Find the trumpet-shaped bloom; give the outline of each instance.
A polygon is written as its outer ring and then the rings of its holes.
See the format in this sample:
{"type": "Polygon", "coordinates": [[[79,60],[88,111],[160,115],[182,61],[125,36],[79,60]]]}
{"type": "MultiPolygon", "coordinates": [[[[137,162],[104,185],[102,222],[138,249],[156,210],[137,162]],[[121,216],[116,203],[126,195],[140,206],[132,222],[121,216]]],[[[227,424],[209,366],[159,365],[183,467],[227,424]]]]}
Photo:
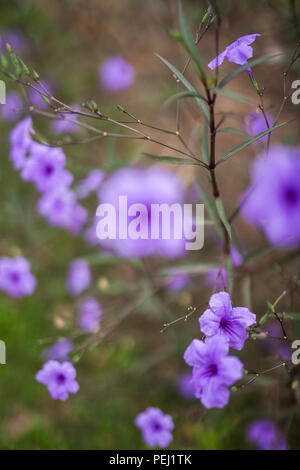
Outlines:
{"type": "Polygon", "coordinates": [[[172,440],[173,440],[171,431],[173,430],[174,426],[173,421],[171,416],[163,413],[159,408],[149,407],[143,412],[138,414],[135,420],[136,426],[140,428],[142,432],[143,441],[151,447],[159,447],[164,448],[168,447],[172,440]]]}
{"type": "Polygon", "coordinates": [[[0,258],[0,289],[4,291],[9,295],[17,298],[26,296],[30,295],[34,292],[36,285],[36,280],[35,276],[31,273],[30,264],[24,257],[19,256],[14,258],[4,257],[0,258]]]}
{"type": "Polygon", "coordinates": [[[41,370],[37,372],[36,376],[36,380],[46,386],[52,398],[64,401],[69,398],[69,394],[73,394],[77,393],[79,389],[79,385],[76,379],[76,371],[72,363],[67,361],[61,363],[57,361],[50,360],[46,362],[41,370]]]}
{"type": "Polygon", "coordinates": [[[263,450],[286,450],[287,447],[285,439],[282,432],[276,426],[272,421],[268,420],[258,420],[251,424],[247,431],[247,437],[248,441],[256,445],[258,449],[263,450]]]}
{"type": "Polygon", "coordinates": [[[221,65],[225,59],[236,64],[240,66],[247,64],[249,58],[252,58],[253,54],[253,50],[251,46],[250,46],[260,34],[249,34],[251,35],[246,35],[239,38],[228,46],[228,47],[207,65],[212,70],[221,65]]]}
{"type": "Polygon", "coordinates": [[[230,394],[228,387],[232,385],[238,380],[242,378],[243,365],[237,357],[228,356],[229,345],[225,338],[218,335],[208,339],[204,342],[197,339],[193,340],[184,353],[184,359],[187,364],[193,368],[193,376],[192,381],[195,391],[195,397],[200,399],[204,407],[209,408],[217,407],[222,408],[228,403],[230,394]]]}
{"type": "Polygon", "coordinates": [[[250,325],[255,324],[256,320],[256,315],[250,312],[248,308],[242,307],[232,307],[231,300],[229,294],[225,292],[220,292],[213,295],[210,299],[209,304],[209,308],[200,316],[199,320],[201,331],[205,334],[207,338],[217,335],[222,337],[228,342],[230,347],[239,350],[243,349],[244,343],[248,336],[247,329],[250,325]]]}
{"type": "Polygon", "coordinates": [[[281,145],[275,145],[270,148],[268,157],[263,154],[256,159],[252,167],[251,174],[251,183],[249,188],[245,195],[241,213],[246,220],[256,226],[262,229],[271,244],[280,247],[288,247],[293,246],[300,242],[300,148],[295,149],[281,145]]]}

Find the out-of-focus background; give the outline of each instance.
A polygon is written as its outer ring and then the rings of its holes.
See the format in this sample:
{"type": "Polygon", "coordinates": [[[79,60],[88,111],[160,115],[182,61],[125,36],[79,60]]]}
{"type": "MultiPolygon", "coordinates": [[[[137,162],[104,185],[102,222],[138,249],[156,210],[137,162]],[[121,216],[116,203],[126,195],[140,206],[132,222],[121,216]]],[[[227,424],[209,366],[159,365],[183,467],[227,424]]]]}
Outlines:
{"type": "MultiPolygon", "coordinates": [[[[290,390],[285,388],[286,376],[278,374],[260,378],[255,385],[233,395],[228,407],[205,411],[198,401],[181,396],[177,378],[188,371],[181,356],[193,337],[199,337],[198,314],[160,333],[163,323],[184,315],[190,306],[199,306],[208,300],[212,287],[204,274],[193,275],[180,291],[155,290],[153,278],[163,269],[179,263],[161,259],[106,261],[99,249],[86,243],[81,236],[74,237],[62,229],[50,227],[36,210],[38,196],[32,184],[22,181],[9,160],[9,134],[20,116],[11,121],[2,116],[0,123],[1,145],[0,195],[1,204],[0,223],[0,256],[12,256],[22,253],[31,263],[39,284],[33,296],[18,300],[0,292],[0,338],[7,343],[7,365],[0,365],[0,449],[134,449],[146,448],[134,423],[134,417],[148,406],[156,406],[173,416],[175,424],[174,440],[170,448],[211,449],[231,449],[248,448],[245,438],[246,427],[255,419],[275,417],[288,433],[289,446],[299,448],[299,413],[289,424],[290,390]],[[69,263],[75,258],[86,258],[90,263],[94,282],[90,291],[101,303],[105,318],[115,318],[144,291],[146,299],[105,335],[96,347],[86,349],[76,365],[81,391],[64,402],[51,400],[47,390],[33,378],[42,365],[42,351],[58,339],[74,334],[75,303],[66,290],[65,284],[69,263]]],[[[38,71],[42,79],[50,84],[56,96],[66,103],[77,104],[94,98],[102,112],[121,119],[117,103],[139,118],[156,126],[175,130],[175,104],[162,107],[167,98],[176,91],[176,84],[169,72],[152,52],[157,52],[181,69],[186,61],[185,53],[168,32],[178,26],[176,0],[51,0],[1,0],[0,27],[1,49],[8,40],[25,62],[38,71]],[[136,70],[135,82],[127,89],[117,92],[107,91],[98,79],[98,68],[105,60],[114,55],[123,56],[136,70]]],[[[297,41],[296,2],[280,0],[223,0],[218,2],[222,18],[221,50],[241,35],[261,33],[254,46],[254,57],[280,52],[282,56],[255,68],[255,77],[265,88],[265,104],[268,112],[276,114],[282,97],[282,73],[297,41]]],[[[91,143],[66,146],[67,166],[77,181],[85,177],[90,170],[97,168],[110,172],[126,165],[150,165],[143,152],[166,154],[161,148],[143,141],[105,139],[91,143]]],[[[252,145],[219,168],[218,177],[227,212],[232,214],[249,182],[248,170],[258,150],[252,145]]],[[[246,279],[251,283],[252,311],[262,315],[266,308],[265,299],[274,300],[283,290],[286,280],[298,269],[297,260],[278,272],[271,259],[266,268],[250,274],[246,279]]],[[[258,98],[246,74],[241,74],[230,84],[229,89],[247,96],[253,104],[220,97],[217,112],[226,113],[226,126],[244,130],[244,116],[257,108],[258,98]]],[[[278,352],[266,350],[260,341],[251,341],[240,355],[247,369],[263,370],[278,362],[278,352]]],[[[200,149],[203,120],[189,99],[189,104],[182,107],[182,132],[195,150],[200,149]]],[[[288,103],[281,120],[297,118],[291,125],[274,133],[273,140],[299,145],[299,107],[288,103]]],[[[188,254],[186,263],[219,262],[221,252],[210,227],[206,227],[204,250],[188,254]]],[[[238,218],[235,227],[249,253],[267,244],[262,234],[238,218]]],[[[205,2],[198,0],[185,0],[182,4],[194,32],[205,11],[205,2]]],[[[200,42],[199,49],[204,65],[215,57],[213,27],[200,42]]],[[[191,189],[198,174],[193,167],[171,166],[186,187],[191,189]]],[[[223,133],[217,140],[217,154],[221,155],[241,141],[240,136],[223,133]]],[[[49,120],[34,116],[34,127],[47,136],[52,137],[49,120]]],[[[236,279],[235,301],[243,303],[243,275],[236,279]]],[[[299,296],[283,301],[283,308],[299,311],[299,296]]],[[[86,203],[91,213],[96,209],[97,200],[92,198],[86,203]]],[[[173,136],[163,135],[164,142],[172,146],[176,141],[173,136]]],[[[19,90],[14,84],[5,79],[8,92],[19,90]]],[[[300,71],[296,66],[289,80],[296,79],[300,71]]],[[[234,66],[224,61],[223,72],[231,70],[234,66]]],[[[115,127],[105,125],[105,129],[114,133],[115,127]]],[[[198,81],[189,71],[189,76],[195,85],[198,81]]]]}

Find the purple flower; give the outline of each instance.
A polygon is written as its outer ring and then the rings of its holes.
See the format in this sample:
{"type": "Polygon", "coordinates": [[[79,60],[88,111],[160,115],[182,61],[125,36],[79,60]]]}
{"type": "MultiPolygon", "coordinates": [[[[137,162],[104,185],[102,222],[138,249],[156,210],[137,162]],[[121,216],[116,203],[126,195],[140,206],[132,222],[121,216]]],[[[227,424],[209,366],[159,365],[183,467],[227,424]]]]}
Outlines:
{"type": "Polygon", "coordinates": [[[263,341],[263,345],[268,352],[272,354],[276,354],[280,355],[284,359],[291,359],[291,350],[287,342],[274,338],[282,338],[283,334],[280,325],[277,323],[272,323],[268,325],[267,324],[266,329],[268,333],[268,337],[263,341]]]}
{"type": "Polygon", "coordinates": [[[33,133],[32,122],[31,117],[27,117],[18,123],[14,128],[10,134],[10,141],[11,147],[10,154],[10,158],[12,162],[15,169],[19,169],[22,168],[27,159],[28,153],[29,152],[33,142],[31,135],[33,133]]]}
{"type": "Polygon", "coordinates": [[[252,58],[253,54],[253,50],[251,46],[250,46],[260,34],[253,34],[249,35],[246,35],[239,38],[228,46],[228,47],[207,65],[212,70],[221,65],[225,58],[230,62],[232,62],[240,66],[247,64],[249,58],[252,58]]]}
{"type": "Polygon", "coordinates": [[[26,296],[30,295],[34,292],[36,285],[36,278],[32,274],[30,268],[30,263],[23,257],[19,256],[14,258],[4,257],[0,258],[0,289],[4,291],[9,295],[17,298],[26,296]]]}
{"type": "MultiPolygon", "coordinates": [[[[185,239],[175,239],[174,234],[174,223],[171,222],[170,239],[163,239],[160,233],[158,239],[151,238],[151,229],[155,228],[155,222],[151,221],[151,205],[164,203],[170,205],[174,203],[183,204],[184,192],[181,182],[175,174],[159,167],[155,166],[144,169],[140,168],[124,168],[115,172],[102,184],[98,193],[98,197],[101,204],[108,203],[115,207],[117,222],[117,230],[116,239],[98,240],[105,248],[110,249],[122,257],[127,258],[142,257],[158,255],[168,258],[176,258],[185,255],[185,239]],[[145,212],[141,212],[140,216],[147,221],[148,229],[147,237],[143,238],[133,239],[128,236],[126,240],[118,237],[118,230],[127,231],[127,220],[119,220],[119,196],[126,196],[128,208],[135,204],[143,204],[145,212]]],[[[128,220],[129,224],[137,217],[129,215],[128,220]]]]}
{"type": "Polygon", "coordinates": [[[16,54],[23,54],[27,52],[29,44],[27,39],[24,34],[22,30],[18,28],[13,28],[9,29],[3,30],[0,33],[0,48],[2,51],[6,51],[6,44],[9,43],[16,54]]]}
{"type": "Polygon", "coordinates": [[[9,92],[6,96],[6,104],[1,106],[1,114],[2,118],[8,121],[14,121],[19,118],[18,117],[18,113],[22,109],[23,105],[23,103],[20,96],[17,92],[9,92]]]}
{"type": "Polygon", "coordinates": [[[176,381],[177,389],[181,396],[188,400],[191,400],[195,398],[195,390],[194,385],[192,381],[192,373],[187,372],[182,374],[181,374],[176,381]]]}
{"type": "Polygon", "coordinates": [[[197,339],[193,340],[184,353],[184,361],[193,368],[193,376],[192,380],[195,390],[195,397],[200,399],[202,404],[207,408],[211,408],[216,407],[221,408],[228,404],[230,393],[227,387],[232,385],[242,377],[243,363],[236,357],[228,356],[229,345],[223,336],[215,336],[208,339],[204,342],[197,339]]]}
{"type": "MultiPolygon", "coordinates": [[[[29,96],[32,103],[34,107],[41,109],[49,108],[48,107],[48,106],[43,100],[40,93],[36,90],[34,89],[30,89],[29,96]]],[[[46,95],[46,90],[48,94],[53,95],[53,92],[52,87],[48,81],[42,81],[42,86],[38,84],[35,84],[35,88],[37,88],[42,94],[42,95],[46,95]]]]}
{"type": "Polygon", "coordinates": [[[69,267],[68,274],[67,283],[67,287],[69,291],[72,295],[77,295],[84,291],[84,290],[88,288],[91,283],[91,276],[90,269],[88,264],[85,260],[81,259],[77,259],[72,261],[69,267]]]}
{"type": "MultiPolygon", "coordinates": [[[[266,122],[266,121],[262,112],[257,113],[256,111],[249,113],[245,118],[244,125],[245,123],[245,129],[248,134],[254,136],[268,129],[266,122]]],[[[266,116],[270,127],[272,127],[273,123],[274,123],[274,119],[272,115],[266,113],[266,116]]],[[[258,142],[264,142],[268,139],[268,135],[266,135],[255,141],[258,142]]]]}
{"type": "MultiPolygon", "coordinates": [[[[76,122],[71,122],[65,119],[56,119],[52,121],[52,131],[57,134],[68,133],[74,134],[80,130],[80,126],[76,124],[76,123],[78,119],[78,115],[71,113],[63,113],[63,116],[76,122]]],[[[77,111],[80,109],[77,105],[71,105],[72,108],[77,111]]]]}
{"type": "Polygon", "coordinates": [[[47,360],[52,360],[65,361],[69,359],[69,354],[72,350],[73,349],[73,345],[72,341],[67,338],[62,338],[55,343],[51,346],[45,349],[42,354],[42,357],[47,360]]]}
{"type": "Polygon", "coordinates": [[[127,88],[131,86],[135,79],[135,71],[132,65],[126,61],[123,57],[119,56],[112,56],[106,60],[102,63],[99,69],[99,77],[100,81],[104,88],[110,91],[114,92],[122,90],[127,88]]]}
{"type": "Polygon", "coordinates": [[[140,428],[142,432],[142,437],[146,444],[152,447],[158,447],[165,448],[169,446],[173,439],[171,431],[173,430],[174,426],[173,421],[171,416],[163,413],[159,408],[149,407],[143,412],[139,413],[136,417],[135,422],[136,426],[140,428]]]}
{"type": "Polygon", "coordinates": [[[47,388],[52,398],[64,401],[68,398],[69,394],[73,394],[77,393],[79,389],[79,385],[76,380],[76,371],[74,367],[71,362],[66,361],[62,363],[56,361],[50,360],[45,363],[43,367],[36,375],[36,380],[41,383],[47,386],[47,388]]]}
{"type": "Polygon", "coordinates": [[[168,278],[167,279],[166,288],[170,291],[176,292],[182,290],[187,284],[189,280],[189,276],[184,272],[179,269],[170,269],[167,274],[168,278]]]}
{"type": "Polygon", "coordinates": [[[221,268],[213,268],[209,270],[206,274],[205,278],[208,285],[210,286],[214,289],[223,289],[228,287],[227,272],[223,265],[221,268]]]}
{"type": "Polygon", "coordinates": [[[105,172],[101,170],[97,169],[95,169],[90,172],[86,178],[80,181],[77,187],[76,193],[77,193],[79,199],[83,199],[87,197],[90,193],[90,192],[98,190],[105,177],[105,172]]]}
{"type": "MultiPolygon", "coordinates": [[[[215,289],[223,289],[228,287],[227,273],[225,267],[215,268],[209,270],[206,275],[206,280],[209,286],[213,287],[215,289]]],[[[235,268],[241,265],[243,261],[243,256],[231,245],[230,254],[232,263],[235,268]]]]}
{"type": "Polygon", "coordinates": [[[87,211],[78,203],[74,192],[69,189],[61,187],[52,191],[45,193],[38,202],[37,210],[40,214],[47,218],[48,223],[52,226],[57,226],[65,228],[75,235],[79,233],[87,218],[87,211]]]}
{"type": "Polygon", "coordinates": [[[281,145],[275,145],[270,148],[268,158],[263,154],[255,160],[251,172],[251,184],[244,198],[244,203],[242,207],[242,215],[249,222],[263,230],[270,243],[275,246],[288,247],[296,245],[300,240],[300,149],[294,149],[281,145]]]}
{"type": "Polygon", "coordinates": [[[31,152],[30,156],[26,161],[22,169],[21,176],[23,180],[35,182],[36,187],[39,192],[46,192],[54,189],[56,190],[60,187],[67,187],[72,183],[73,177],[71,173],[64,169],[66,157],[61,148],[53,148],[34,143],[31,147],[31,152]]]}
{"type": "Polygon", "coordinates": [[[232,308],[231,300],[229,294],[225,292],[220,292],[211,296],[209,303],[209,308],[200,316],[199,320],[201,331],[205,334],[207,338],[217,335],[225,338],[228,342],[230,347],[239,350],[243,348],[245,340],[248,338],[247,327],[248,327],[256,322],[256,315],[250,312],[248,308],[242,307],[238,307],[232,308]]]}
{"type": "Polygon", "coordinates": [[[286,441],[281,431],[277,429],[275,425],[272,421],[268,420],[259,420],[253,422],[249,427],[247,431],[247,435],[248,441],[256,445],[258,449],[263,450],[286,450],[287,448],[286,441]]]}
{"type": "Polygon", "coordinates": [[[81,300],[78,305],[78,326],[85,332],[94,332],[97,330],[102,317],[102,310],[99,304],[95,298],[91,296],[87,296],[82,299],[81,300]]]}

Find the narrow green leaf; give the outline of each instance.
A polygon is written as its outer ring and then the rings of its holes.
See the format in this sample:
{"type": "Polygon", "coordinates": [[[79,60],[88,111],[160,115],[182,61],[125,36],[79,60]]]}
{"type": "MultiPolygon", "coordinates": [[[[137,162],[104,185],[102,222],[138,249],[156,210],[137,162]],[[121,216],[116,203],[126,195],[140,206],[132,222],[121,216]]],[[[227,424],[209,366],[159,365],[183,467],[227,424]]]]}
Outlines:
{"type": "Polygon", "coordinates": [[[165,101],[164,106],[165,107],[169,106],[172,102],[176,101],[176,100],[190,97],[194,98],[196,97],[203,100],[204,101],[202,97],[196,92],[182,92],[174,94],[165,101]]]}
{"type": "Polygon", "coordinates": [[[178,0],[179,23],[182,35],[183,41],[187,49],[191,56],[193,62],[198,70],[201,79],[205,77],[205,73],[204,68],[202,63],[197,49],[194,43],[194,41],[184,15],[181,3],[181,0],[178,0]]]}
{"type": "Polygon", "coordinates": [[[237,129],[231,128],[227,127],[229,128],[222,128],[216,131],[219,133],[220,132],[228,133],[240,136],[246,139],[250,138],[248,137],[250,136],[246,133],[237,129]]]}
{"type": "Polygon", "coordinates": [[[267,300],[266,302],[269,310],[274,313],[274,311],[275,311],[273,306],[271,302],[267,300]]]}
{"type": "Polygon", "coordinates": [[[163,271],[163,275],[169,275],[167,276],[174,275],[183,273],[188,274],[199,274],[206,273],[210,271],[219,267],[219,264],[215,263],[194,263],[196,264],[188,265],[179,265],[163,271]]]}
{"type": "Polygon", "coordinates": [[[224,236],[223,231],[220,225],[220,220],[218,216],[218,214],[214,205],[205,191],[199,183],[200,182],[196,182],[196,185],[200,193],[201,199],[204,204],[209,216],[213,221],[215,225],[215,229],[218,236],[220,240],[224,240],[224,236]]]}
{"type": "Polygon", "coordinates": [[[231,231],[230,223],[229,222],[226,215],[222,200],[220,198],[216,198],[216,205],[217,211],[219,215],[220,219],[224,225],[227,231],[230,238],[230,239],[232,238],[231,231]]]}
{"type": "Polygon", "coordinates": [[[208,138],[208,126],[207,122],[205,122],[202,136],[201,145],[202,158],[203,162],[209,165],[209,157],[208,138]]]}
{"type": "Polygon", "coordinates": [[[278,54],[268,55],[262,57],[258,59],[255,59],[242,66],[238,67],[233,71],[227,75],[221,80],[219,84],[219,88],[223,88],[228,82],[247,69],[247,68],[252,67],[259,64],[271,59],[279,56],[283,54],[281,53],[278,54]]]}
{"type": "Polygon", "coordinates": [[[217,87],[212,89],[212,92],[225,96],[229,98],[236,99],[240,101],[241,101],[254,104],[254,101],[247,97],[241,94],[234,92],[230,90],[225,90],[221,88],[217,87]]]}
{"type": "MultiPolygon", "coordinates": [[[[188,90],[196,94],[198,93],[195,89],[189,82],[182,74],[179,70],[165,59],[158,54],[156,52],[155,54],[175,75],[188,90]]],[[[209,118],[209,112],[206,105],[205,105],[204,101],[199,98],[196,97],[195,99],[197,103],[201,109],[203,114],[208,121],[209,118]]]]}
{"type": "Polygon", "coordinates": [[[167,163],[177,164],[186,165],[192,165],[201,166],[200,164],[195,161],[189,160],[184,158],[180,158],[168,156],[158,156],[151,154],[143,152],[143,154],[152,159],[160,161],[167,163]]]}
{"type": "MultiPolygon", "coordinates": [[[[298,320],[299,322],[300,318],[300,313],[296,312],[287,312],[283,314],[281,313],[277,313],[277,316],[280,318],[287,319],[298,320]]],[[[269,317],[276,318],[276,315],[274,314],[269,314],[269,317]]]]}
{"type": "Polygon", "coordinates": [[[232,294],[234,285],[234,270],[231,257],[229,255],[225,260],[225,265],[227,277],[229,293],[232,294]]]}
{"type": "Polygon", "coordinates": [[[250,275],[246,275],[242,281],[242,291],[243,301],[244,305],[248,307],[251,311],[252,306],[251,289],[251,279],[250,275]]]}
{"type": "Polygon", "coordinates": [[[288,121],[284,121],[286,122],[279,124],[264,131],[258,134],[252,138],[235,147],[228,152],[218,161],[216,165],[218,165],[229,158],[236,153],[242,150],[248,146],[262,137],[272,132],[276,129],[281,127],[288,123],[288,121]]]}
{"type": "Polygon", "coordinates": [[[267,247],[260,248],[251,252],[247,255],[246,254],[244,262],[246,263],[255,259],[266,255],[273,252],[274,251],[274,247],[270,246],[265,246],[267,247]]]}
{"type": "Polygon", "coordinates": [[[261,318],[259,321],[259,325],[263,325],[267,322],[269,315],[269,313],[265,313],[261,318]]]}

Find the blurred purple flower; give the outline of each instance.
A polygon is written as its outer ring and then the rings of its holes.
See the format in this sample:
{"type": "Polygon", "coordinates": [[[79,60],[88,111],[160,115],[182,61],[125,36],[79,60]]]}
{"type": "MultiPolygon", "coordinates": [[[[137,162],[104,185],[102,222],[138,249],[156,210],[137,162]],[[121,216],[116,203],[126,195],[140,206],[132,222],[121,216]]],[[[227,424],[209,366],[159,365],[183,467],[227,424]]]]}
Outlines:
{"type": "Polygon", "coordinates": [[[88,174],[86,178],[80,181],[77,187],[76,192],[79,199],[83,199],[87,197],[90,193],[90,192],[98,190],[105,177],[106,173],[102,170],[98,169],[94,169],[88,174]]]}
{"type": "Polygon", "coordinates": [[[100,305],[94,297],[90,296],[87,296],[80,300],[78,307],[78,320],[77,322],[82,331],[87,332],[94,332],[97,330],[102,317],[102,311],[100,305]]]}
{"type": "Polygon", "coordinates": [[[65,228],[75,235],[79,233],[87,219],[87,211],[78,203],[74,192],[66,188],[60,187],[52,191],[45,193],[38,202],[37,209],[39,213],[45,217],[51,226],[57,226],[65,228]]]}
{"type": "Polygon", "coordinates": [[[195,390],[194,385],[192,381],[192,373],[186,372],[184,373],[183,373],[177,378],[176,383],[177,389],[180,395],[186,399],[191,400],[195,398],[195,390]]]}
{"type": "Polygon", "coordinates": [[[225,338],[221,336],[215,336],[208,339],[204,342],[197,339],[193,340],[184,353],[184,359],[187,364],[193,368],[193,376],[192,380],[195,390],[195,397],[200,399],[204,407],[209,408],[217,407],[221,408],[228,404],[230,393],[227,387],[232,385],[243,376],[243,365],[237,357],[228,356],[229,345],[225,338]]]}
{"type": "Polygon", "coordinates": [[[74,367],[71,362],[66,361],[62,363],[56,361],[50,360],[46,362],[41,370],[37,372],[36,376],[36,380],[46,386],[52,398],[64,401],[68,398],[69,394],[73,394],[77,393],[79,389],[79,385],[76,380],[76,371],[74,367]]]}
{"type": "Polygon", "coordinates": [[[168,277],[166,285],[167,289],[174,292],[177,292],[183,289],[187,284],[189,280],[189,275],[188,275],[182,271],[174,269],[170,269],[168,272],[168,277]]]}
{"type": "Polygon", "coordinates": [[[135,70],[131,64],[126,61],[123,57],[119,56],[111,56],[106,60],[102,63],[99,69],[99,77],[100,81],[104,88],[110,91],[114,92],[122,90],[127,88],[131,86],[135,79],[135,70]]]}
{"type": "Polygon", "coordinates": [[[260,34],[253,34],[249,35],[246,35],[239,38],[228,46],[228,47],[207,65],[212,70],[221,65],[225,58],[230,62],[232,62],[240,66],[247,64],[249,58],[252,58],[253,54],[253,50],[250,44],[254,42],[257,36],[260,36],[260,34]]]}
{"type": "Polygon", "coordinates": [[[256,159],[252,167],[251,174],[251,184],[246,193],[242,207],[242,215],[249,222],[263,230],[270,243],[275,246],[286,247],[293,246],[300,242],[300,149],[294,149],[281,145],[275,145],[270,148],[268,159],[263,153],[256,159]]]}
{"type": "Polygon", "coordinates": [[[206,274],[205,279],[208,285],[215,289],[223,289],[228,287],[228,283],[226,269],[223,267],[219,268],[214,268],[209,270],[206,274]]]}
{"type": "Polygon", "coordinates": [[[85,260],[81,259],[76,259],[71,262],[69,267],[67,281],[67,287],[69,291],[72,295],[78,295],[90,286],[91,282],[91,274],[90,269],[88,264],[85,260]]]}
{"type": "Polygon", "coordinates": [[[136,426],[140,428],[142,432],[142,437],[146,444],[152,447],[156,447],[165,448],[169,446],[173,439],[171,431],[173,430],[174,426],[173,421],[171,416],[163,413],[159,408],[149,407],[143,412],[139,413],[136,417],[135,422],[136,426]]]}
{"type": "Polygon", "coordinates": [[[0,30],[0,48],[2,51],[6,51],[6,43],[10,44],[15,53],[20,55],[26,53],[29,47],[29,42],[22,30],[18,28],[10,28],[12,29],[0,30]]]}
{"type": "Polygon", "coordinates": [[[269,333],[267,338],[263,341],[263,345],[267,351],[273,354],[277,354],[284,359],[291,359],[291,350],[287,342],[276,339],[271,338],[271,336],[278,338],[282,338],[283,336],[282,329],[278,323],[271,323],[266,326],[266,329],[269,333]]]}
{"type": "Polygon", "coordinates": [[[40,93],[38,92],[40,91],[42,94],[46,94],[46,90],[48,94],[53,95],[53,91],[52,87],[48,81],[42,81],[42,86],[38,84],[35,84],[35,88],[37,88],[39,91],[35,90],[36,89],[30,89],[29,93],[29,97],[34,107],[38,108],[39,109],[44,109],[48,108],[48,106],[43,100],[40,93]]]}
{"type": "Polygon", "coordinates": [[[238,307],[232,308],[230,296],[227,292],[220,292],[211,296],[209,303],[209,308],[200,316],[199,320],[201,331],[205,334],[207,338],[217,335],[222,337],[228,342],[230,347],[239,350],[243,348],[245,340],[248,338],[247,328],[256,322],[256,315],[250,312],[248,308],[242,307],[238,307]]]}
{"type": "Polygon", "coordinates": [[[23,167],[24,163],[25,163],[33,141],[31,136],[32,132],[33,134],[32,121],[31,117],[26,117],[25,119],[16,124],[16,125],[11,132],[9,137],[11,146],[10,153],[10,158],[12,162],[15,169],[19,169],[23,167]]]}
{"type": "MultiPolygon", "coordinates": [[[[127,258],[142,257],[158,255],[168,258],[176,258],[185,255],[185,239],[175,239],[173,231],[174,224],[171,224],[171,239],[163,239],[161,235],[159,239],[151,239],[150,233],[151,221],[151,204],[160,204],[164,203],[170,205],[174,203],[183,204],[184,194],[182,183],[174,173],[156,166],[144,169],[138,168],[124,168],[113,173],[101,186],[98,196],[100,203],[109,203],[114,206],[117,216],[117,220],[119,219],[118,208],[119,196],[126,196],[128,206],[135,204],[143,204],[148,212],[141,215],[148,219],[148,238],[144,239],[140,238],[136,240],[130,238],[124,239],[118,239],[118,232],[116,239],[98,240],[106,249],[110,249],[122,257],[127,258]]],[[[127,220],[126,227],[121,226],[122,221],[118,221],[121,229],[127,229],[127,220]]],[[[128,217],[129,223],[137,217],[135,216],[128,217]]]]}
{"type": "Polygon", "coordinates": [[[30,295],[34,292],[36,285],[36,278],[32,275],[31,271],[30,264],[24,257],[19,256],[14,258],[4,257],[0,258],[0,289],[4,291],[9,295],[13,297],[18,298],[30,295]]]}
{"type": "Polygon", "coordinates": [[[23,107],[23,103],[20,95],[16,92],[13,91],[6,94],[6,104],[1,106],[1,116],[4,120],[11,121],[15,121],[17,118],[18,120],[20,109],[21,111],[23,107]]]}
{"type": "MultiPolygon", "coordinates": [[[[206,280],[208,285],[216,289],[223,289],[228,287],[227,273],[225,267],[215,268],[209,270],[206,274],[206,280]]],[[[231,245],[230,254],[233,266],[237,267],[241,265],[243,261],[243,256],[231,245]]]]}
{"type": "MultiPolygon", "coordinates": [[[[249,113],[245,118],[244,124],[245,130],[248,134],[254,136],[268,129],[264,116],[262,112],[257,113],[256,111],[249,113]]],[[[270,127],[272,127],[272,126],[274,122],[274,117],[266,112],[266,116],[270,127]]],[[[255,141],[258,142],[264,142],[268,139],[268,135],[266,135],[255,141]]]]}
{"type": "Polygon", "coordinates": [[[263,450],[286,450],[287,448],[286,441],[284,437],[282,432],[278,429],[272,421],[268,420],[259,420],[253,422],[249,427],[247,431],[247,437],[248,441],[256,445],[258,449],[263,450]]]}
{"type": "MultiPolygon", "coordinates": [[[[77,132],[80,130],[80,126],[76,124],[78,119],[78,115],[70,113],[63,113],[63,116],[72,120],[73,121],[77,121],[75,122],[71,122],[67,120],[63,119],[57,119],[53,120],[51,125],[52,129],[53,132],[57,134],[67,133],[71,133],[72,134],[77,132]]],[[[78,111],[80,108],[76,105],[70,105],[73,109],[78,111]]]]}
{"type": "Polygon", "coordinates": [[[72,350],[73,348],[73,344],[71,340],[67,338],[62,338],[55,343],[51,346],[45,349],[42,354],[42,357],[47,360],[50,360],[65,361],[69,359],[69,354],[72,350]]]}
{"type": "Polygon", "coordinates": [[[31,146],[30,156],[26,161],[22,169],[21,176],[23,180],[35,182],[36,187],[39,192],[46,192],[54,189],[56,190],[60,187],[67,187],[73,182],[73,177],[71,173],[64,169],[66,157],[61,148],[53,148],[35,143],[31,146]]]}

